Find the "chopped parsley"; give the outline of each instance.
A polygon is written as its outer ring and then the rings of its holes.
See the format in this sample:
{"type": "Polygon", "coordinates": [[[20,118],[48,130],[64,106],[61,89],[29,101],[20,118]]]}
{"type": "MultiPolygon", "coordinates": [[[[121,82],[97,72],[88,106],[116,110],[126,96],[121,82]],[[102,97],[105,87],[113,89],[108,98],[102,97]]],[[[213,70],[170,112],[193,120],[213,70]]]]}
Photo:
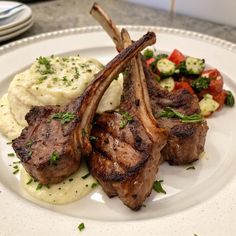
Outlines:
{"type": "Polygon", "coordinates": [[[203,89],[207,89],[209,87],[210,83],[210,79],[206,77],[201,77],[195,80],[191,83],[192,88],[198,93],[200,93],[203,89]]]}
{"type": "Polygon", "coordinates": [[[74,78],[77,79],[81,76],[80,75],[79,71],[77,67],[75,67],[75,73],[74,78]]]}
{"type": "Polygon", "coordinates": [[[14,165],[13,168],[14,169],[15,169],[13,172],[14,175],[19,172],[19,166],[18,165],[14,165]]]}
{"type": "Polygon", "coordinates": [[[59,155],[54,151],[50,157],[50,166],[57,165],[57,161],[59,160],[59,155]]]}
{"type": "Polygon", "coordinates": [[[47,76],[43,76],[37,79],[39,80],[35,83],[38,84],[42,84],[47,78],[47,76]]]}
{"type": "Polygon", "coordinates": [[[163,188],[161,184],[165,181],[161,180],[158,180],[160,181],[156,180],[153,185],[153,189],[158,193],[161,193],[166,194],[166,192],[163,188]]]}
{"type": "Polygon", "coordinates": [[[226,91],[227,95],[225,101],[225,103],[226,105],[231,107],[234,106],[235,100],[233,95],[231,91],[226,91]]]}
{"type": "Polygon", "coordinates": [[[16,155],[13,153],[8,153],[8,157],[14,157],[16,155]]]}
{"type": "Polygon", "coordinates": [[[39,183],[36,188],[36,190],[40,190],[43,186],[44,185],[39,183]]]}
{"type": "Polygon", "coordinates": [[[44,65],[45,69],[46,70],[41,71],[41,74],[52,74],[53,72],[50,61],[45,57],[39,56],[41,57],[37,58],[38,62],[40,65],[44,65]]]}
{"type": "Polygon", "coordinates": [[[133,116],[132,116],[127,112],[121,112],[120,114],[122,115],[122,119],[120,121],[119,126],[121,129],[125,128],[128,123],[133,121],[133,116]]]}
{"type": "Polygon", "coordinates": [[[33,178],[30,178],[28,182],[25,184],[28,185],[33,181],[33,178]]]}
{"type": "Polygon", "coordinates": [[[5,144],[10,145],[12,144],[12,141],[10,141],[5,144]]]}
{"type": "Polygon", "coordinates": [[[70,177],[69,182],[72,182],[73,180],[73,178],[71,178],[70,177]]]}
{"type": "Polygon", "coordinates": [[[197,169],[193,166],[190,166],[185,169],[187,170],[193,170],[197,169]]]}
{"type": "Polygon", "coordinates": [[[84,223],[80,223],[78,226],[79,231],[81,231],[85,229],[85,227],[84,223]]]}
{"type": "Polygon", "coordinates": [[[17,164],[21,163],[21,161],[14,161],[13,164],[17,164]]]}
{"type": "Polygon", "coordinates": [[[52,117],[52,119],[58,120],[63,124],[68,123],[75,119],[76,117],[76,115],[74,113],[70,112],[58,112],[60,113],[55,113],[52,117]]]}
{"type": "Polygon", "coordinates": [[[90,173],[88,173],[84,175],[80,178],[85,179],[89,176],[90,176],[90,173]]]}
{"type": "Polygon", "coordinates": [[[165,107],[167,108],[164,108],[161,112],[159,116],[161,117],[174,118],[178,118],[180,121],[189,123],[193,123],[202,122],[203,120],[203,118],[201,114],[195,114],[189,115],[185,115],[169,107],[165,107]]]}
{"type": "Polygon", "coordinates": [[[149,59],[153,57],[154,55],[153,51],[149,49],[146,49],[143,54],[145,58],[145,59],[149,59]]]}
{"type": "Polygon", "coordinates": [[[62,80],[65,86],[67,87],[71,86],[72,81],[69,81],[67,77],[65,75],[62,80]]]}
{"type": "Polygon", "coordinates": [[[13,172],[14,175],[19,172],[19,169],[17,169],[14,171],[13,172]]]}
{"type": "Polygon", "coordinates": [[[92,183],[91,188],[93,189],[98,186],[98,183],[92,183]]]}

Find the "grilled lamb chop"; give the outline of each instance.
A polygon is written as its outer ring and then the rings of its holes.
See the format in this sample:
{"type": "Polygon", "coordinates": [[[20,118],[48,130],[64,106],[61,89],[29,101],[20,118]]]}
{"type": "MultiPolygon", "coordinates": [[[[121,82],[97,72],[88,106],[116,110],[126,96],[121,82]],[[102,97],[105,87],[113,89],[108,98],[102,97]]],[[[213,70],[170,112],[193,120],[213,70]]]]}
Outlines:
{"type": "MultiPolygon", "coordinates": [[[[149,98],[145,96],[146,84],[140,56],[136,58],[132,59],[127,70],[128,74],[124,79],[124,89],[120,109],[121,113],[115,112],[106,112],[101,115],[97,115],[91,134],[96,140],[93,147],[93,151],[88,160],[89,167],[92,174],[99,182],[109,197],[118,195],[122,202],[133,210],[138,210],[142,205],[146,198],[150,195],[160,161],[160,152],[166,142],[166,132],[158,127],[156,121],[151,112],[149,112],[150,108],[149,98]]],[[[131,42],[127,31],[123,30],[122,35],[127,47],[131,42]]]]}
{"type": "Polygon", "coordinates": [[[154,115],[158,121],[159,126],[166,129],[169,134],[166,146],[162,150],[163,159],[168,162],[172,165],[178,165],[189,164],[199,159],[200,154],[204,151],[204,147],[206,135],[208,128],[206,121],[201,122],[197,123],[183,123],[177,119],[169,118],[159,117],[160,112],[166,107],[172,108],[181,113],[185,115],[190,115],[200,113],[200,108],[198,102],[198,98],[189,93],[187,90],[183,89],[172,92],[162,89],[156,81],[152,72],[148,67],[147,69],[146,63],[143,63],[144,72],[147,79],[147,84],[150,97],[152,110],[154,115]]]}
{"type": "Polygon", "coordinates": [[[47,106],[33,107],[26,116],[27,121],[29,126],[24,129],[19,137],[13,140],[13,147],[17,155],[27,172],[42,184],[58,183],[68,176],[75,172],[79,168],[82,155],[89,155],[92,149],[89,139],[92,122],[96,110],[100,100],[106,90],[110,84],[124,68],[130,60],[133,57],[147,46],[155,43],[155,34],[150,32],[139,40],[116,56],[96,77],[84,92],[82,96],[65,106],[47,106]]]}
{"type": "MultiPolygon", "coordinates": [[[[147,66],[143,60],[143,67],[147,83],[148,93],[150,97],[151,105],[151,110],[158,121],[158,125],[163,128],[167,129],[169,135],[166,145],[162,151],[163,159],[174,165],[188,164],[198,159],[200,154],[203,152],[204,148],[206,134],[208,129],[206,121],[199,123],[183,123],[177,119],[169,118],[159,118],[160,111],[167,107],[173,108],[186,115],[190,115],[201,112],[200,110],[197,97],[192,95],[188,91],[184,89],[173,92],[169,92],[161,88],[158,83],[154,78],[152,71],[147,66]]],[[[105,13],[96,2],[89,13],[97,20],[112,39],[116,46],[118,51],[122,50],[123,46],[120,33],[116,26],[109,16],[105,13]]]]}

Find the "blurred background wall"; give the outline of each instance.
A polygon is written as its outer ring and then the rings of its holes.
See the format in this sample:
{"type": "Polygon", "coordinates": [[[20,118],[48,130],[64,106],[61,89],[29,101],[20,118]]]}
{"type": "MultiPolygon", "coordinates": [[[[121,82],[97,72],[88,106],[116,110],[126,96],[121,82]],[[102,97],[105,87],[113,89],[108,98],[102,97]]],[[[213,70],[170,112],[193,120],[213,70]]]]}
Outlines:
{"type": "Polygon", "coordinates": [[[123,0],[126,1],[136,3],[152,7],[174,12],[195,17],[208,20],[219,23],[231,25],[236,27],[236,0],[123,0]]]}

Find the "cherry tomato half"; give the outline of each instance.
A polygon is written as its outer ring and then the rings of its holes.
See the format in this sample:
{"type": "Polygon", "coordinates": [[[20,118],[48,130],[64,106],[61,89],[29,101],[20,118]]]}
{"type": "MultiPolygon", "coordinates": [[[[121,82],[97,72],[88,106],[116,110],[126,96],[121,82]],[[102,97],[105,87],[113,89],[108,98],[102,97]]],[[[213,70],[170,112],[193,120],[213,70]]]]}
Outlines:
{"type": "Polygon", "coordinates": [[[179,50],[175,49],[173,51],[168,58],[169,60],[173,62],[177,65],[181,64],[179,63],[185,60],[185,57],[179,50]]]}
{"type": "Polygon", "coordinates": [[[146,59],[146,63],[148,67],[149,67],[151,63],[153,63],[155,60],[155,58],[151,58],[147,60],[146,59]]]}
{"type": "Polygon", "coordinates": [[[194,94],[196,93],[194,91],[188,82],[175,82],[175,86],[174,90],[185,89],[189,91],[189,93],[194,94]]]}
{"type": "Polygon", "coordinates": [[[219,103],[219,106],[217,110],[220,110],[224,105],[225,100],[227,95],[227,92],[224,90],[221,91],[221,92],[214,96],[213,97],[214,100],[219,103]]]}
{"type": "Polygon", "coordinates": [[[204,96],[207,93],[211,94],[213,97],[217,95],[222,92],[223,88],[223,78],[220,72],[216,69],[209,69],[204,71],[201,76],[204,77],[206,77],[210,79],[210,84],[208,88],[203,90],[200,94],[200,97],[204,96]]]}

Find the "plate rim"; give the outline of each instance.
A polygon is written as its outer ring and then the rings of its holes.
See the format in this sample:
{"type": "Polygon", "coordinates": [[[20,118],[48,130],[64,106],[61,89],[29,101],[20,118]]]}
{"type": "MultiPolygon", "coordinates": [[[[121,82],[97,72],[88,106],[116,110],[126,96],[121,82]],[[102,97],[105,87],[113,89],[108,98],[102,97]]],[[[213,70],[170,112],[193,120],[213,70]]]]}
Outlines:
{"type": "MultiPolygon", "coordinates": [[[[4,54],[5,52],[9,52],[14,50],[24,45],[33,43],[50,38],[55,38],[67,35],[82,33],[93,32],[100,32],[102,28],[98,26],[91,26],[89,27],[74,28],[65,30],[51,32],[38,35],[24,39],[13,42],[0,47],[0,56],[4,54]],[[5,50],[1,51],[2,47],[5,50]]],[[[197,39],[199,38],[203,41],[213,43],[222,48],[226,49],[235,53],[236,51],[236,44],[221,39],[206,35],[194,32],[170,28],[151,26],[124,26],[128,29],[139,31],[150,29],[158,30],[163,33],[167,33],[180,35],[186,36],[187,38],[191,37],[197,39]],[[164,29],[161,31],[158,29],[164,29]]],[[[139,220],[129,221],[127,222],[134,223],[145,222],[149,221],[150,222],[154,222],[158,220],[158,218],[154,218],[150,219],[143,219],[139,220]]],[[[86,218],[85,221],[89,221],[98,223],[99,221],[101,224],[101,221],[86,218]]],[[[110,222],[108,221],[109,225],[112,223],[117,225],[124,221],[118,221],[110,222]]],[[[63,215],[62,217],[68,217],[71,219],[76,217],[67,216],[63,215]]],[[[59,217],[60,214],[50,211],[59,217]]]]}
{"type": "MultiPolygon", "coordinates": [[[[157,31],[161,33],[183,36],[200,40],[209,43],[213,44],[217,46],[236,53],[236,43],[231,42],[220,38],[201,33],[175,28],[157,26],[149,25],[151,26],[131,25],[118,25],[119,28],[127,28],[127,30],[143,31],[146,30],[146,31],[150,30],[157,31]]],[[[47,39],[51,39],[63,36],[86,33],[97,32],[103,31],[102,26],[89,26],[85,27],[81,27],[59,30],[38,34],[8,43],[0,47],[0,57],[5,53],[9,52],[23,46],[27,44],[27,45],[47,39]]]]}

